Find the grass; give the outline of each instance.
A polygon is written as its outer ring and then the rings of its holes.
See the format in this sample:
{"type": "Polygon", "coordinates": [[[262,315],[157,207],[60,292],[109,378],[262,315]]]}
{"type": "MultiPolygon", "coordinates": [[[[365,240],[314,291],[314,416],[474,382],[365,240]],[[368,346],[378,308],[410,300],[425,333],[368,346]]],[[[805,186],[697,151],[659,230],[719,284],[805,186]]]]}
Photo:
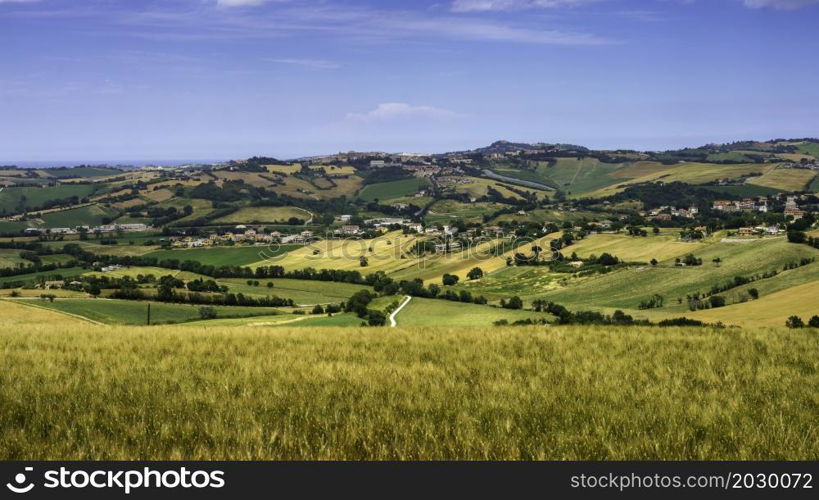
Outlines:
{"type": "Polygon", "coordinates": [[[21,251],[16,249],[0,249],[0,268],[17,267],[22,264],[24,267],[28,265],[32,264],[32,262],[22,258],[19,255],[21,251]]]}
{"type": "Polygon", "coordinates": [[[511,323],[517,320],[544,318],[550,318],[550,315],[521,310],[512,310],[489,306],[434,299],[427,299],[415,297],[396,316],[396,323],[402,327],[427,326],[450,327],[467,327],[490,326],[496,321],[505,319],[511,323]]]}
{"type": "Polygon", "coordinates": [[[755,185],[788,191],[805,191],[817,174],[813,170],[801,169],[777,168],[766,173],[759,177],[754,177],[748,180],[747,183],[755,185]]]}
{"type": "MultiPolygon", "coordinates": [[[[758,240],[747,243],[717,243],[706,245],[692,254],[703,260],[703,266],[685,267],[675,267],[673,260],[662,261],[658,267],[646,266],[622,270],[603,275],[580,279],[570,286],[544,294],[546,298],[563,304],[572,309],[578,307],[603,307],[636,309],[642,299],[656,293],[664,296],[667,304],[676,303],[678,298],[685,299],[686,295],[698,292],[707,292],[714,285],[720,285],[731,280],[736,276],[749,276],[773,270],[781,271],[784,264],[806,257],[819,257],[819,251],[804,245],[789,244],[784,238],[758,240]],[[721,262],[718,266],[711,261],[715,258],[720,258],[721,262]]],[[[685,305],[680,305],[679,312],[687,312],[685,305]]],[[[800,272],[805,273],[807,268],[802,268],[800,272]]],[[[570,247],[563,252],[571,251],[570,247]]]]}
{"type": "Polygon", "coordinates": [[[47,310],[34,317],[22,306],[3,301],[0,310],[0,460],[269,460],[389,460],[393,459],[548,460],[815,460],[819,454],[819,428],[816,423],[819,346],[817,331],[559,327],[549,328],[446,328],[346,329],[266,328],[115,327],[80,324],[70,318],[56,323],[47,310]]]}
{"type": "Polygon", "coordinates": [[[109,218],[113,218],[118,212],[96,205],[90,205],[82,207],[54,212],[43,215],[42,217],[46,227],[73,227],[81,225],[96,226],[103,224],[104,219],[109,218]]]}
{"type": "Polygon", "coordinates": [[[91,195],[100,187],[96,185],[86,184],[61,184],[56,186],[36,187],[11,187],[3,189],[0,193],[0,212],[4,211],[10,213],[19,212],[18,208],[23,207],[26,209],[41,207],[43,203],[53,200],[61,200],[76,196],[80,199],[91,195]]]}
{"type": "Polygon", "coordinates": [[[757,300],[737,304],[721,308],[707,310],[689,314],[687,316],[709,322],[720,322],[746,327],[767,326],[771,327],[784,326],[787,318],[793,315],[800,316],[806,323],[813,315],[819,315],[819,280],[791,287],[768,295],[764,294],[757,300]]]}
{"type": "MultiPolygon", "coordinates": [[[[79,316],[103,323],[110,324],[145,325],[147,320],[147,306],[151,304],[151,324],[176,323],[200,319],[199,306],[145,301],[130,301],[110,299],[58,299],[53,302],[37,301],[36,305],[79,316]]],[[[241,317],[258,316],[275,314],[275,309],[254,307],[222,306],[213,306],[217,311],[217,317],[241,317]]]]}
{"type": "Polygon", "coordinates": [[[196,261],[208,265],[221,266],[225,265],[238,266],[243,266],[255,263],[263,265],[270,265],[265,259],[279,256],[303,247],[296,245],[284,245],[277,247],[251,246],[220,247],[187,249],[161,250],[149,253],[145,256],[161,259],[177,259],[181,261],[189,260],[196,261]]]}
{"type": "Polygon", "coordinates": [[[291,218],[295,218],[306,221],[312,217],[309,211],[296,207],[285,206],[287,207],[244,207],[233,213],[217,219],[213,222],[218,224],[227,223],[253,223],[257,222],[262,223],[268,222],[273,223],[286,223],[291,218]]]}
{"type": "Polygon", "coordinates": [[[689,253],[698,251],[703,246],[698,244],[681,242],[676,234],[664,235],[651,235],[647,237],[634,237],[621,234],[596,234],[588,237],[567,248],[564,253],[570,255],[575,252],[581,257],[586,258],[592,255],[600,256],[602,253],[606,252],[628,262],[649,262],[653,257],[660,261],[665,260],[689,253]]]}
{"type": "Polygon", "coordinates": [[[21,275],[4,277],[0,277],[0,284],[20,282],[30,285],[34,284],[38,278],[43,278],[46,280],[55,280],[78,276],[87,271],[85,269],[78,267],[72,268],[63,268],[52,271],[47,271],[34,273],[30,273],[21,275]]]}
{"type": "Polygon", "coordinates": [[[427,185],[427,180],[413,177],[408,179],[365,185],[358,194],[359,198],[369,202],[374,200],[384,201],[402,197],[412,195],[422,189],[427,185]]]}
{"type": "Polygon", "coordinates": [[[508,206],[496,203],[486,202],[464,203],[453,200],[439,200],[432,205],[424,217],[424,221],[428,224],[448,224],[456,219],[460,219],[466,222],[481,222],[483,214],[491,213],[503,208],[508,208],[508,206]]]}
{"type": "Polygon", "coordinates": [[[260,296],[275,295],[279,297],[293,299],[297,304],[306,305],[337,303],[345,300],[361,289],[371,289],[367,286],[347,283],[289,279],[267,279],[259,280],[260,286],[247,285],[247,279],[218,279],[219,284],[227,285],[232,293],[242,293],[249,296],[260,296]],[[267,282],[275,285],[271,288],[267,288],[267,282]]]}

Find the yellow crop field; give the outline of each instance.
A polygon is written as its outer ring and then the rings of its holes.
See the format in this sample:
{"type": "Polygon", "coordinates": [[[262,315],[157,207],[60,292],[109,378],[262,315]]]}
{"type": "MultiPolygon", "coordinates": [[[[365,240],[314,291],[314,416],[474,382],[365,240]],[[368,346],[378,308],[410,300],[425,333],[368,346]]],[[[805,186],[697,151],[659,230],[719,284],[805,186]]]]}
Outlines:
{"type": "Polygon", "coordinates": [[[803,169],[780,168],[769,171],[759,177],[755,177],[748,179],[747,183],[767,187],[789,191],[804,191],[817,174],[815,171],[803,169]]]}
{"type": "Polygon", "coordinates": [[[397,231],[392,232],[371,240],[321,240],[268,261],[261,262],[256,265],[267,265],[274,264],[283,266],[287,270],[308,268],[323,269],[359,270],[364,274],[380,271],[389,273],[415,265],[415,259],[407,254],[417,240],[416,236],[404,235],[397,231]],[[368,260],[368,264],[365,268],[360,265],[360,259],[363,255],[368,260]]]}
{"type": "MultiPolygon", "coordinates": [[[[83,319],[36,306],[36,301],[28,299],[18,300],[0,299],[0,324],[3,330],[9,331],[19,326],[25,325],[30,327],[33,325],[40,325],[46,330],[53,327],[60,327],[72,325],[80,325],[84,326],[88,325],[88,321],[83,319]]],[[[51,293],[49,292],[38,292],[41,293],[51,293]]]]}
{"type": "Polygon", "coordinates": [[[728,325],[736,325],[744,327],[777,327],[784,326],[787,318],[793,315],[800,316],[806,323],[811,316],[819,315],[819,280],[796,286],[762,297],[756,300],[724,307],[688,313],[687,316],[709,322],[721,321],[728,325]]]}
{"type": "Polygon", "coordinates": [[[579,241],[566,249],[567,254],[574,252],[579,256],[584,258],[594,255],[600,256],[604,251],[625,261],[636,262],[648,262],[653,258],[661,261],[697,251],[702,248],[702,244],[685,242],[680,241],[676,234],[641,237],[634,237],[623,234],[595,234],[579,241]]]}
{"type": "Polygon", "coordinates": [[[812,460],[819,454],[819,435],[815,413],[819,338],[813,330],[756,329],[748,330],[576,326],[443,328],[435,326],[384,328],[196,327],[177,326],[125,327],[79,323],[69,317],[0,302],[0,363],[6,383],[0,385],[0,460],[94,459],[185,460],[433,460],[812,460]]]}
{"type": "Polygon", "coordinates": [[[268,172],[288,175],[298,172],[302,167],[298,164],[292,164],[290,165],[264,165],[268,172]]]}
{"type": "Polygon", "coordinates": [[[306,221],[312,218],[312,214],[308,211],[297,207],[286,206],[284,207],[244,207],[235,212],[215,220],[214,222],[221,224],[225,223],[272,222],[285,222],[292,218],[297,218],[306,221]]]}
{"type": "MultiPolygon", "coordinates": [[[[634,184],[656,181],[662,181],[668,183],[678,181],[693,184],[702,184],[722,179],[735,179],[748,174],[764,174],[775,169],[776,165],[766,164],[731,164],[725,165],[721,164],[699,163],[692,162],[674,165],[662,170],[654,171],[642,176],[626,180],[622,183],[603,188],[586,195],[592,197],[603,197],[612,195],[623,190],[623,185],[634,184]]],[[[619,175],[628,170],[617,171],[619,175]]],[[[649,165],[643,165],[648,169],[649,165]]]]}
{"type": "Polygon", "coordinates": [[[145,197],[153,201],[160,202],[173,198],[174,194],[171,190],[162,188],[164,189],[157,189],[148,191],[143,194],[145,197]]]}

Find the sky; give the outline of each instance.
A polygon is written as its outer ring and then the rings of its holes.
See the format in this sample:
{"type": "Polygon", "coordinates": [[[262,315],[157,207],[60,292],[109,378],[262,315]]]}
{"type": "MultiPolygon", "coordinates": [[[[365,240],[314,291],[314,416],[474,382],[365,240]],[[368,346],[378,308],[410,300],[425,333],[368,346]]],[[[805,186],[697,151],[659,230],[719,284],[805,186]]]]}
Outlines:
{"type": "Polygon", "coordinates": [[[347,151],[440,152],[480,147],[497,140],[580,144],[594,148],[664,149],[749,139],[819,137],[819,0],[409,0],[405,1],[329,0],[0,0],[0,163],[31,161],[136,161],[184,159],[236,159],[256,155],[290,158],[347,151]]]}

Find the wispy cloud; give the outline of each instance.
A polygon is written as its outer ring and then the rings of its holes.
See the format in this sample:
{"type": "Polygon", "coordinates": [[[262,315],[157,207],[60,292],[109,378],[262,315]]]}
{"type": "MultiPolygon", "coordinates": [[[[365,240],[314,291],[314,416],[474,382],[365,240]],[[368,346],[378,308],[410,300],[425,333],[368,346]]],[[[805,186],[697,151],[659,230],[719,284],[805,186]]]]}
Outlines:
{"type": "Polygon", "coordinates": [[[445,120],[455,118],[460,115],[456,112],[446,109],[429,106],[416,106],[405,103],[382,103],[372,110],[365,112],[355,112],[347,114],[346,120],[361,123],[388,122],[411,118],[422,118],[436,120],[445,120]]]}
{"type": "Polygon", "coordinates": [[[452,4],[452,10],[456,12],[491,11],[518,10],[540,8],[570,7],[592,2],[597,0],[454,0],[452,4]]]}
{"type": "Polygon", "coordinates": [[[771,8],[783,10],[792,10],[819,4],[819,0],[744,0],[744,4],[748,7],[755,8],[771,8]]]}
{"type": "Polygon", "coordinates": [[[341,68],[341,65],[331,61],[316,59],[286,58],[264,58],[263,60],[272,63],[299,66],[316,70],[329,70],[341,68]]]}
{"type": "MultiPolygon", "coordinates": [[[[18,17],[62,17],[99,19],[97,34],[114,34],[164,40],[267,39],[308,34],[312,37],[339,37],[350,42],[364,42],[425,41],[433,39],[445,39],[469,41],[484,41],[552,45],[603,45],[617,42],[592,33],[563,29],[553,29],[521,19],[503,21],[489,18],[478,18],[456,14],[432,14],[428,11],[388,9],[349,5],[343,7],[326,2],[271,0],[257,9],[225,8],[226,4],[217,4],[212,2],[196,9],[189,4],[172,2],[134,11],[126,5],[118,5],[102,12],[98,9],[44,9],[40,12],[15,12],[18,17]]],[[[235,2],[230,6],[251,5],[262,0],[218,0],[222,2],[235,2]]],[[[564,2],[577,0],[558,0],[564,2]]]]}
{"type": "Polygon", "coordinates": [[[41,0],[0,0],[0,4],[13,4],[30,3],[34,3],[39,1],[41,0]]]}

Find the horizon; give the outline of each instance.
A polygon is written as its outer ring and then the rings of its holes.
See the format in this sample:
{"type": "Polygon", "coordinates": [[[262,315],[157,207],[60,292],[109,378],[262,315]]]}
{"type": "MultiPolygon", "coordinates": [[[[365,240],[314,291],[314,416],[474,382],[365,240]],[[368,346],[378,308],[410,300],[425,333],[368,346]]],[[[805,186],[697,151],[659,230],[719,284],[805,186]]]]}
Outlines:
{"type": "Polygon", "coordinates": [[[386,6],[370,0],[323,1],[319,0],[139,0],[123,4],[92,0],[0,0],[0,42],[12,49],[0,56],[5,71],[0,80],[0,114],[15,118],[0,124],[1,156],[29,162],[60,162],[67,158],[103,159],[238,158],[261,154],[293,159],[348,150],[453,151],[477,148],[503,136],[530,143],[550,137],[550,142],[580,144],[597,149],[667,150],[698,144],[729,142],[741,138],[803,137],[816,135],[815,117],[819,111],[819,70],[810,62],[819,12],[819,0],[719,0],[714,2],[609,0],[414,0],[386,6]]]}
{"type": "Polygon", "coordinates": [[[441,151],[412,152],[404,151],[370,150],[366,151],[354,150],[347,150],[330,153],[321,153],[292,157],[280,156],[260,153],[232,158],[214,158],[210,159],[194,158],[186,158],[110,159],[62,160],[27,161],[13,160],[0,160],[0,166],[23,168],[27,169],[73,167],[82,166],[136,167],[147,166],[182,166],[188,164],[209,164],[243,160],[253,157],[271,157],[284,162],[294,162],[303,159],[350,153],[367,154],[365,153],[394,155],[403,154],[410,154],[422,156],[431,156],[461,152],[466,152],[485,147],[498,142],[504,142],[516,144],[569,144],[586,148],[592,151],[616,150],[633,151],[644,153],[656,153],[681,149],[705,147],[712,145],[719,146],[739,142],[758,142],[762,143],[781,140],[786,141],[819,141],[819,137],[775,137],[767,139],[738,139],[733,141],[682,146],[678,148],[658,149],[653,150],[622,147],[618,148],[597,148],[586,145],[567,142],[553,142],[537,141],[529,143],[513,140],[499,139],[486,144],[469,149],[460,149],[441,151]]]}

